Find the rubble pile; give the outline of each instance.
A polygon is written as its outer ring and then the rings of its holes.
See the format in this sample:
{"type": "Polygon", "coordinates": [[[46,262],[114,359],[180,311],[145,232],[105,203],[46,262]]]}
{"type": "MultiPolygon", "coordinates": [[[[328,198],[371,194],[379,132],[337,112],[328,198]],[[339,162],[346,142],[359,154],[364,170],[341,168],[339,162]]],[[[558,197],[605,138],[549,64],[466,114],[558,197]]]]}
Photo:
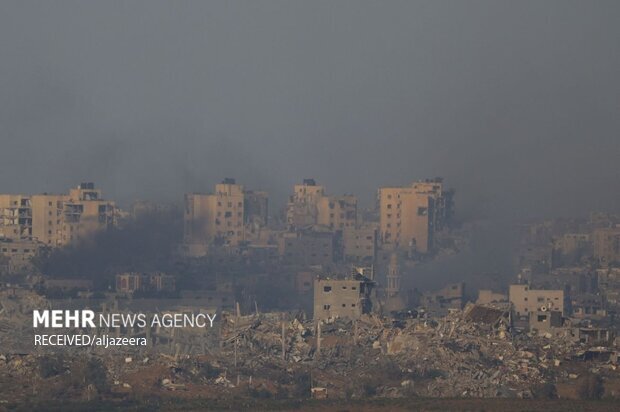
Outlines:
{"type": "MultiPolygon", "coordinates": [[[[357,321],[333,319],[321,325],[320,345],[317,344],[318,332],[316,325],[296,319],[284,322],[285,354],[282,345],[282,321],[280,317],[255,316],[237,319],[237,326],[230,318],[225,327],[226,344],[222,350],[230,357],[236,349],[238,363],[255,368],[267,364],[280,364],[283,368],[288,364],[306,364],[318,372],[327,387],[334,386],[330,381],[338,382],[352,376],[378,377],[385,372],[377,394],[388,396],[407,396],[413,394],[431,397],[532,397],[536,386],[569,378],[569,373],[562,369],[566,362],[576,359],[583,350],[583,345],[568,338],[549,339],[544,336],[511,335],[503,321],[505,313],[501,310],[480,312],[475,316],[466,311],[456,311],[438,320],[413,318],[401,320],[391,320],[368,315],[357,321]],[[392,370],[385,370],[386,360],[393,363],[392,370]]],[[[337,392],[338,388],[330,387],[330,393],[337,392]]],[[[605,368],[612,371],[616,368],[605,368]]]]}
{"type": "MultiPolygon", "coordinates": [[[[356,321],[335,317],[319,324],[291,314],[273,313],[238,316],[222,313],[219,336],[221,341],[203,355],[187,354],[166,355],[153,348],[119,356],[114,352],[68,351],[61,356],[62,362],[48,365],[49,373],[41,373],[41,354],[22,355],[5,353],[0,356],[0,376],[9,377],[14,388],[23,388],[24,396],[34,390],[27,385],[59,390],[67,385],[59,383],[70,378],[79,359],[97,357],[114,394],[125,396],[141,393],[163,396],[244,397],[310,397],[310,387],[324,388],[331,398],[398,397],[412,396],[449,398],[535,397],[542,386],[577,382],[580,377],[589,374],[620,382],[620,372],[617,368],[617,351],[610,347],[595,347],[564,336],[532,335],[511,330],[507,327],[504,310],[479,308],[450,312],[443,318],[428,319],[413,313],[395,318],[366,315],[356,321]]],[[[93,396],[90,389],[86,396],[93,396]]]]}

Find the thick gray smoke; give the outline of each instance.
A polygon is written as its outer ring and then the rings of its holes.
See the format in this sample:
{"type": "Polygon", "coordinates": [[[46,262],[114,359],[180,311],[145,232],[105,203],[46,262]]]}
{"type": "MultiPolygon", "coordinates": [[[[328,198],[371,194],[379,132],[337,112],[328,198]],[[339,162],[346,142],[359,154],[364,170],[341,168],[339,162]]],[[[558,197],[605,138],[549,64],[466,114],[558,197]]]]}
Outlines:
{"type": "Polygon", "coordinates": [[[460,212],[466,215],[520,216],[583,213],[593,209],[617,209],[620,205],[617,189],[620,121],[620,54],[616,43],[620,35],[620,3],[614,0],[591,2],[558,0],[507,2],[488,1],[402,2],[349,1],[175,2],[150,0],[129,2],[3,2],[0,6],[0,161],[5,172],[0,175],[1,192],[62,191],[80,181],[96,181],[108,196],[127,204],[136,197],[180,202],[185,191],[206,191],[224,176],[233,176],[252,188],[269,190],[280,203],[296,181],[313,176],[333,193],[356,193],[366,204],[371,204],[378,185],[403,184],[417,178],[442,175],[457,189],[460,212]]]}

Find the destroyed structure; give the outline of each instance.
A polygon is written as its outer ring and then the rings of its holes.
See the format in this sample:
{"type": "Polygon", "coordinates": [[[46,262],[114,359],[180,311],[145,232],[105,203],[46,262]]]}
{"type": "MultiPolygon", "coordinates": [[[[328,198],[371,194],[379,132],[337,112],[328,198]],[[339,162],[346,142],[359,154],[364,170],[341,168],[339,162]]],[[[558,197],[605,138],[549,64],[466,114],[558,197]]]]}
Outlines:
{"type": "Polygon", "coordinates": [[[5,271],[11,273],[33,270],[28,261],[44,248],[53,248],[78,245],[91,239],[96,233],[112,228],[116,224],[117,210],[114,202],[103,199],[101,190],[95,188],[94,183],[81,183],[78,187],[70,190],[69,194],[54,195],[50,194],[26,195],[18,195],[0,194],[0,251],[8,260],[5,271]]]}
{"type": "MultiPolygon", "coordinates": [[[[619,396],[618,354],[620,349],[614,317],[620,304],[620,270],[616,252],[618,218],[597,214],[584,221],[562,220],[523,224],[514,277],[501,288],[480,290],[476,297],[468,296],[465,282],[450,283],[435,291],[410,290],[406,286],[419,261],[448,253],[436,239],[440,237],[468,246],[449,230],[453,196],[438,179],[417,182],[408,187],[380,188],[377,213],[358,213],[354,196],[327,196],[324,187],[309,179],[296,186],[283,216],[269,216],[267,193],[247,190],[232,179],[225,179],[212,194],[187,194],[183,216],[183,242],[169,272],[110,267],[111,281],[104,289],[93,279],[54,278],[28,271],[27,264],[38,248],[64,244],[64,239],[84,241],[86,231],[102,229],[115,222],[115,204],[101,200],[100,192],[85,184],[58,203],[13,198],[2,200],[19,209],[2,213],[3,255],[15,256],[5,271],[20,267],[27,272],[18,283],[2,282],[0,292],[0,369],[12,379],[2,381],[2,396],[13,399],[44,398],[69,376],[79,374],[80,361],[99,359],[106,385],[98,387],[87,380],[73,386],[68,396],[79,398],[128,399],[134,397],[232,399],[263,397],[282,399],[346,399],[380,397],[408,398],[541,397],[581,398],[587,382],[599,382],[605,396],[619,396]],[[131,315],[149,308],[158,314],[217,313],[215,327],[177,330],[149,327],[69,331],[147,339],[146,348],[101,349],[85,348],[57,356],[32,350],[23,345],[33,332],[29,325],[34,308],[91,308],[103,313],[116,312],[131,315]],[[61,235],[39,241],[34,228],[43,218],[35,205],[43,204],[44,216],[51,204],[58,207],[61,235]],[[55,362],[50,374],[40,373],[40,363],[55,362]]],[[[134,218],[160,209],[142,201],[131,210],[134,218]]]]}

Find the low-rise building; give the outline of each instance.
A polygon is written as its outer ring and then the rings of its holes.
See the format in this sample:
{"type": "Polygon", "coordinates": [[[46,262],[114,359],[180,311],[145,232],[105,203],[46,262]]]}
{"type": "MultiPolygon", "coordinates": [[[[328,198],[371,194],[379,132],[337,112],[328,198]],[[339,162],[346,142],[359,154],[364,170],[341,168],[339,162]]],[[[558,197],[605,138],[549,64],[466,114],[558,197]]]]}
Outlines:
{"type": "Polygon", "coordinates": [[[321,320],[342,317],[352,319],[357,319],[364,314],[372,312],[375,296],[374,289],[375,283],[367,278],[360,275],[342,279],[323,278],[319,277],[314,280],[314,320],[321,320]]]}
{"type": "Polygon", "coordinates": [[[170,292],[175,291],[176,287],[175,282],[175,277],[161,273],[143,273],[131,272],[116,275],[116,292],[132,293],[137,291],[146,292],[170,292]]]}
{"type": "Polygon", "coordinates": [[[529,313],[536,312],[541,308],[544,307],[548,310],[558,311],[564,315],[564,290],[558,290],[531,289],[528,284],[516,284],[510,285],[509,292],[509,299],[512,304],[515,315],[519,317],[529,317],[529,313]]]}
{"type": "Polygon", "coordinates": [[[32,270],[33,267],[31,259],[39,254],[41,249],[45,247],[42,243],[31,240],[17,240],[5,239],[0,241],[0,258],[5,258],[0,260],[0,272],[13,273],[17,273],[32,270]],[[2,261],[6,262],[3,265],[2,261]]]}

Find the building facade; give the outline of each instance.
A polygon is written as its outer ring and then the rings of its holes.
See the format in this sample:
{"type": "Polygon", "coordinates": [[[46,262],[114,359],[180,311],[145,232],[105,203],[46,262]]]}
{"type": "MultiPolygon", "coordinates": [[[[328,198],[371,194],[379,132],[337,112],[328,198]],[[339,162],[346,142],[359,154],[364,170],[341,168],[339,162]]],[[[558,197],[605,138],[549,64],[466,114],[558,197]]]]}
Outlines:
{"type": "Polygon", "coordinates": [[[345,259],[353,261],[373,262],[375,260],[377,251],[377,235],[378,231],[376,226],[371,224],[355,227],[348,227],[343,230],[343,246],[345,259]]]}
{"type": "Polygon", "coordinates": [[[227,178],[221,183],[216,185],[214,194],[204,194],[194,193],[185,195],[184,228],[184,243],[188,245],[202,245],[237,246],[245,239],[244,218],[244,189],[242,185],[236,184],[235,180],[227,178]]]}
{"type": "Polygon", "coordinates": [[[294,192],[290,197],[287,206],[287,223],[290,229],[297,229],[313,225],[321,225],[335,231],[341,231],[347,228],[356,227],[357,217],[357,198],[351,195],[335,196],[328,196],[325,191],[325,187],[317,184],[313,179],[305,179],[302,184],[294,186],[294,192]]]}
{"type": "Polygon", "coordinates": [[[103,199],[101,190],[95,188],[94,183],[81,183],[78,187],[71,189],[69,194],[7,195],[0,195],[0,238],[24,241],[35,241],[50,247],[76,245],[91,238],[97,232],[111,228],[115,225],[116,207],[114,202],[103,199]]]}
{"type": "Polygon", "coordinates": [[[564,315],[564,290],[553,290],[531,289],[529,285],[525,284],[517,284],[509,286],[509,300],[513,307],[514,313],[519,317],[529,317],[530,313],[539,311],[544,307],[546,311],[558,311],[564,315]]]}
{"type": "Polygon", "coordinates": [[[316,278],[314,282],[314,321],[332,318],[343,318],[356,319],[360,318],[362,314],[371,313],[373,309],[374,287],[374,283],[365,278],[360,276],[352,278],[342,279],[316,278]]]}
{"type": "Polygon", "coordinates": [[[594,230],[592,237],[593,237],[594,256],[603,264],[620,263],[620,227],[614,227],[612,228],[602,228],[594,230]]]}

